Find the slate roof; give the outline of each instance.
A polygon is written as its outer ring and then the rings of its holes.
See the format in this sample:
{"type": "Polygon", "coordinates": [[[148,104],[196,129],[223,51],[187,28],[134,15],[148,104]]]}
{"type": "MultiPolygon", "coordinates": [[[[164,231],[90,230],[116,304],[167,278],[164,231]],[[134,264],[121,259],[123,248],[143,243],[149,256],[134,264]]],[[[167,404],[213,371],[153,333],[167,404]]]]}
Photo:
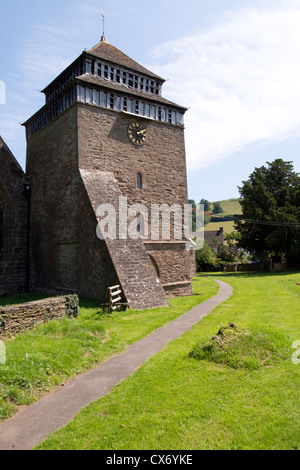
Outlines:
{"type": "Polygon", "coordinates": [[[22,174],[24,174],[23,170],[20,165],[16,158],[14,156],[4,140],[0,134],[0,161],[2,166],[3,162],[1,160],[4,158],[9,160],[11,164],[15,166],[16,170],[22,174]]]}
{"type": "Polygon", "coordinates": [[[79,63],[83,56],[93,56],[93,57],[104,61],[111,64],[118,65],[122,66],[133,71],[138,72],[147,76],[150,78],[155,79],[164,84],[165,80],[147,69],[129,57],[114,46],[103,40],[91,49],[87,51],[83,51],[81,55],[61,73],[48,85],[42,90],[42,93],[47,93],[53,86],[57,82],[67,73],[74,68],[75,64],[79,63]]]}
{"type": "Polygon", "coordinates": [[[114,46],[107,42],[103,40],[91,49],[85,52],[88,54],[90,54],[100,59],[128,68],[132,70],[149,76],[150,77],[157,79],[165,83],[165,80],[147,69],[129,57],[114,46]]]}
{"type": "Polygon", "coordinates": [[[214,242],[215,238],[222,246],[224,243],[224,234],[223,230],[220,229],[216,231],[204,231],[204,236],[205,240],[209,246],[215,245],[214,242]]]}

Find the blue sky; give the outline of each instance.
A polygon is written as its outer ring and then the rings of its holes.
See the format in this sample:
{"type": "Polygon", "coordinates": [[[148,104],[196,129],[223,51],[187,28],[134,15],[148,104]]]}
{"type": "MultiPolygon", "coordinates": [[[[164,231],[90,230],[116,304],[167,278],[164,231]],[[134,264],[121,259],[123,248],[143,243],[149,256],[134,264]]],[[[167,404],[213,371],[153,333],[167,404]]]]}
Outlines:
{"type": "Polygon", "coordinates": [[[168,80],[162,89],[165,97],[189,108],[186,114],[186,143],[189,197],[198,201],[202,198],[215,201],[239,196],[237,187],[248,178],[254,168],[280,157],[293,162],[296,171],[300,171],[300,2],[296,0],[189,0],[185,2],[174,0],[152,0],[148,2],[133,0],[89,0],[82,2],[75,0],[52,0],[52,2],[5,0],[1,4],[0,79],[0,103],[4,81],[6,89],[6,103],[0,105],[0,133],[24,169],[26,149],[24,129],[21,125],[44,104],[44,96],[39,92],[85,49],[89,49],[99,42],[102,32],[101,10],[106,18],[106,32],[109,42],[140,63],[168,80]]]}

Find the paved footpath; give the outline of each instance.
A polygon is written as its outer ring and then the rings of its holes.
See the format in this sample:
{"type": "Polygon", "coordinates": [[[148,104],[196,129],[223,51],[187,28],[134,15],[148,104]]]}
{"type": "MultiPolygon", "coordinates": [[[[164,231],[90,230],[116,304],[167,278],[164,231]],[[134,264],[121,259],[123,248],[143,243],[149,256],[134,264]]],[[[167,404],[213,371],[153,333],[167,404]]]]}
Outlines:
{"type": "Polygon", "coordinates": [[[57,391],[52,393],[0,425],[0,450],[30,450],[45,439],[53,432],[61,428],[71,421],[80,410],[92,402],[108,394],[112,388],[134,373],[139,368],[152,356],[173,340],[179,337],[200,321],[216,307],[230,297],[234,291],[229,285],[221,281],[216,281],[220,287],[219,293],[215,296],[198,305],[190,311],[153,332],[148,336],[129,347],[125,352],[113,357],[90,371],[81,375],[64,387],[57,391]]]}

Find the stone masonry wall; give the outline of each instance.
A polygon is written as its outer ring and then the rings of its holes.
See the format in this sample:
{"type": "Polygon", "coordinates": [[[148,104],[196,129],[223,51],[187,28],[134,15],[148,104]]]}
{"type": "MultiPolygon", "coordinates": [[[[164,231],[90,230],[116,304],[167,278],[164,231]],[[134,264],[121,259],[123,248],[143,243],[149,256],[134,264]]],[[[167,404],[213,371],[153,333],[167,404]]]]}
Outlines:
{"type": "Polygon", "coordinates": [[[186,244],[184,243],[172,242],[174,243],[147,243],[146,246],[148,253],[155,261],[159,269],[159,278],[168,296],[172,297],[188,295],[194,295],[191,286],[191,252],[186,249],[186,244]]]}
{"type": "Polygon", "coordinates": [[[74,106],[28,141],[28,171],[31,175],[32,183],[31,227],[31,289],[47,292],[74,292],[83,297],[95,299],[105,302],[107,298],[107,288],[119,282],[104,241],[99,240],[96,236],[97,221],[84,187],[78,169],[77,146],[77,114],[76,107],[74,106]]]}
{"type": "Polygon", "coordinates": [[[148,205],[152,203],[161,204],[182,204],[187,203],[187,186],[184,133],[183,128],[165,124],[122,113],[101,109],[95,106],[84,105],[78,104],[78,144],[79,168],[88,170],[92,169],[113,172],[119,184],[121,192],[128,197],[128,204],[141,203],[148,205]],[[137,147],[130,143],[127,134],[128,125],[133,121],[141,122],[146,128],[146,141],[143,146],[137,147]],[[139,171],[143,176],[143,189],[139,190],[136,186],[136,176],[139,171]]]}
{"type": "MultiPolygon", "coordinates": [[[[128,197],[128,205],[139,203],[147,207],[149,216],[151,212],[151,204],[166,204],[170,205],[179,204],[182,208],[187,202],[187,186],[185,152],[184,129],[177,127],[113,111],[100,109],[94,106],[78,104],[78,146],[79,168],[85,170],[96,170],[112,172],[117,180],[122,195],[128,197]],[[127,135],[128,125],[133,121],[141,122],[146,128],[146,142],[142,147],[136,147],[130,142],[127,135]],[[143,190],[137,188],[136,179],[137,173],[141,173],[143,178],[143,190]]],[[[191,277],[191,258],[185,250],[185,243],[174,243],[173,245],[159,244],[149,250],[149,254],[153,255],[161,273],[161,283],[165,284],[174,282],[187,281],[184,289],[185,295],[191,295],[191,286],[187,284],[191,277]]]]}
{"type": "Polygon", "coordinates": [[[27,231],[27,200],[22,195],[24,179],[24,173],[12,154],[0,136],[0,200],[4,215],[4,252],[0,259],[0,292],[15,293],[20,293],[26,291],[26,275],[27,231]]]}
{"type": "Polygon", "coordinates": [[[31,176],[32,193],[31,200],[31,235],[30,268],[31,290],[37,290],[61,292],[78,292],[78,271],[77,267],[78,251],[78,233],[77,228],[79,191],[78,187],[80,178],[77,169],[77,128],[76,109],[73,107],[37,134],[28,140],[27,147],[27,171],[31,176]]]}
{"type": "Polygon", "coordinates": [[[78,237],[79,242],[78,261],[77,267],[79,275],[79,292],[80,296],[99,300],[104,303],[108,303],[108,287],[114,286],[120,283],[110,256],[108,249],[104,240],[100,240],[96,235],[97,219],[90,200],[83,183],[81,180],[79,208],[78,217],[78,237]]]}
{"type": "MultiPolygon", "coordinates": [[[[105,243],[108,250],[113,265],[113,269],[116,273],[123,291],[130,308],[135,309],[145,309],[169,305],[163,289],[158,279],[154,268],[151,264],[148,254],[140,237],[135,240],[130,238],[124,239],[118,237],[112,239],[106,238],[105,243]]],[[[117,182],[112,172],[107,172],[80,170],[84,184],[95,214],[94,218],[95,222],[97,221],[96,214],[100,203],[104,200],[109,201],[112,205],[116,206],[121,193],[117,182]]],[[[107,269],[106,277],[104,272],[104,279],[108,279],[111,270],[107,269]]],[[[119,218],[118,211],[116,215],[117,221],[119,218]]]]}
{"type": "MultiPolygon", "coordinates": [[[[82,296],[104,300],[107,283],[114,284],[118,277],[112,264],[106,244],[97,239],[96,234],[95,216],[91,210],[91,204],[83,189],[82,181],[78,170],[101,171],[112,172],[118,183],[120,194],[128,196],[128,204],[139,203],[146,205],[150,211],[150,204],[187,204],[187,193],[184,132],[182,128],[142,119],[147,131],[146,144],[140,148],[132,145],[127,136],[127,129],[130,122],[140,120],[139,116],[132,116],[83,104],[76,104],[41,131],[28,140],[27,161],[27,171],[31,176],[32,186],[30,271],[31,289],[49,292],[75,292],[82,296]],[[143,175],[143,190],[137,189],[136,178],[138,171],[143,175]]],[[[160,251],[156,248],[157,263],[162,274],[162,282],[167,284],[185,281],[187,287],[191,271],[190,258],[178,243],[172,248],[162,245],[160,251]]],[[[187,294],[191,291],[191,286],[184,289],[187,294]]],[[[102,202],[111,202],[104,197],[102,202]]]]}
{"type": "Polygon", "coordinates": [[[0,308],[0,338],[10,337],[8,335],[13,335],[34,327],[35,325],[45,323],[50,320],[57,319],[70,314],[71,312],[69,308],[67,297],[58,297],[54,298],[50,298],[42,300],[30,302],[13,306],[9,306],[0,308]]]}

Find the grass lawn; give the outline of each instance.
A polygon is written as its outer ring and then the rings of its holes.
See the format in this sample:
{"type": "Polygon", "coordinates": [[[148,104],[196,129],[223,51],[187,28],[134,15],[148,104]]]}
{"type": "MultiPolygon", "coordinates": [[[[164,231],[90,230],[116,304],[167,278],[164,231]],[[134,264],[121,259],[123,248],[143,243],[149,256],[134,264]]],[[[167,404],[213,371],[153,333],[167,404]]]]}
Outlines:
{"type": "MultiPolygon", "coordinates": [[[[112,356],[125,350],[127,346],[139,340],[166,323],[183,314],[195,306],[218,292],[218,286],[212,279],[206,278],[203,283],[199,278],[194,283],[195,296],[170,300],[171,307],[142,311],[115,312],[113,315],[103,314],[96,301],[80,300],[80,314],[78,318],[64,318],[58,321],[51,321],[32,330],[18,335],[14,338],[5,341],[6,349],[6,365],[0,365],[0,421],[9,418],[22,406],[31,404],[42,397],[46,393],[75,377],[75,376],[112,356]]],[[[36,295],[15,296],[0,299],[0,305],[4,306],[42,298],[46,296],[36,295]]]]}
{"type": "Polygon", "coordinates": [[[234,289],[234,295],[180,338],[174,341],[153,357],[132,376],[113,389],[110,394],[82,410],[71,423],[51,436],[38,449],[154,450],[241,449],[300,449],[300,402],[299,398],[300,366],[292,363],[292,343],[300,338],[300,285],[300,273],[278,273],[270,274],[250,273],[214,274],[197,278],[196,285],[211,288],[212,279],[216,278],[228,282],[234,289]],[[232,321],[237,332],[227,338],[220,333],[232,321]]]}

